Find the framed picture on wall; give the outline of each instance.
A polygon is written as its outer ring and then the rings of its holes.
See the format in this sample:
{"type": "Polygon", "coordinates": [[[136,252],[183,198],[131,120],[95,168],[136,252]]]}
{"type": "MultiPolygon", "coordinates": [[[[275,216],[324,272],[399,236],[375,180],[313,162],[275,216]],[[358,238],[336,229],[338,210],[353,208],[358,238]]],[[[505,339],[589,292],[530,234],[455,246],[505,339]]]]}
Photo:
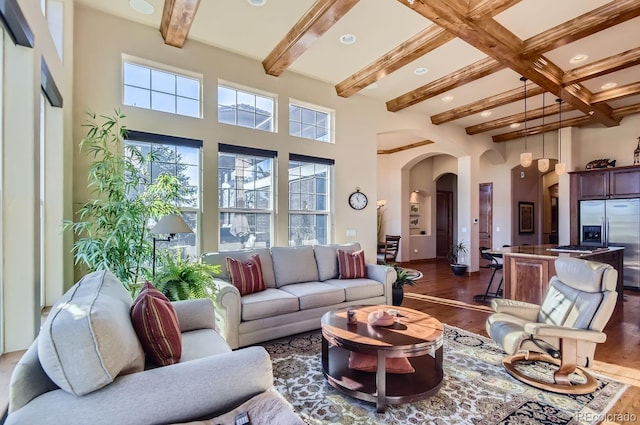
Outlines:
{"type": "Polygon", "coordinates": [[[415,215],[419,215],[420,213],[419,208],[419,204],[415,203],[411,203],[413,204],[410,204],[410,215],[414,216],[415,215]]]}
{"type": "Polygon", "coordinates": [[[519,218],[519,233],[523,234],[530,233],[534,233],[534,202],[518,202],[519,218]]]}
{"type": "Polygon", "coordinates": [[[418,216],[410,216],[409,224],[409,228],[411,229],[415,229],[420,228],[420,217],[418,216]]]}

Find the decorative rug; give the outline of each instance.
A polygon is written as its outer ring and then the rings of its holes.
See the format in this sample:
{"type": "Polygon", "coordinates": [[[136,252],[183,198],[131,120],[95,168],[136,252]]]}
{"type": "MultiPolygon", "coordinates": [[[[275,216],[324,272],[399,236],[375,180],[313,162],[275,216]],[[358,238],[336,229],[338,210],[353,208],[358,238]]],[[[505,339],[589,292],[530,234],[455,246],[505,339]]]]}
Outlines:
{"type": "MultiPolygon", "coordinates": [[[[514,424],[595,424],[605,418],[605,414],[615,403],[629,386],[602,376],[594,375],[600,384],[594,393],[585,395],[566,395],[546,392],[524,384],[510,376],[502,366],[504,352],[491,339],[445,324],[445,333],[443,366],[445,378],[439,392],[425,400],[397,405],[388,405],[385,413],[377,413],[374,404],[358,400],[343,394],[328,384],[322,372],[321,359],[321,332],[317,331],[280,339],[263,344],[272,357],[276,388],[294,407],[297,413],[309,424],[424,424],[437,425],[470,424],[475,425],[514,424]]],[[[531,366],[532,372],[538,375],[548,372],[539,363],[531,366]]]]}

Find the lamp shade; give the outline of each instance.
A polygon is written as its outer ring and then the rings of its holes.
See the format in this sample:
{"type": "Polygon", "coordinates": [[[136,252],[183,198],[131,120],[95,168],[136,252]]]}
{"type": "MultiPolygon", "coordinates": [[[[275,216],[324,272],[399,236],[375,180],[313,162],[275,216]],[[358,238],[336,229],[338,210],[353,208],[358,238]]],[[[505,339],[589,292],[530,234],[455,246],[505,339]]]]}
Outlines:
{"type": "Polygon", "coordinates": [[[189,233],[193,233],[190,227],[186,223],[180,215],[176,214],[170,214],[162,217],[154,227],[149,231],[153,234],[166,234],[189,233]]]}
{"type": "Polygon", "coordinates": [[[558,175],[563,175],[566,171],[566,164],[564,163],[557,163],[555,166],[555,173],[558,175]]]}
{"type": "Polygon", "coordinates": [[[530,152],[524,152],[526,153],[521,153],[520,158],[520,165],[523,167],[529,167],[532,163],[532,153],[530,152]]]}
{"type": "Polygon", "coordinates": [[[541,172],[545,172],[549,170],[549,159],[547,158],[540,158],[542,159],[538,159],[538,170],[541,172]]]}

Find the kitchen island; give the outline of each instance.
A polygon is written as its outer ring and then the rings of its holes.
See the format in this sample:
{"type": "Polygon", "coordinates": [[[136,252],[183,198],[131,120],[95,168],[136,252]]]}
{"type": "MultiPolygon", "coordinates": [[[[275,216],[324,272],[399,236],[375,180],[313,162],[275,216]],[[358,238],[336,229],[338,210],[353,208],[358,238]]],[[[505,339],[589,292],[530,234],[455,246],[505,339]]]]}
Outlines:
{"type": "Polygon", "coordinates": [[[504,264],[503,272],[505,285],[504,292],[504,298],[525,301],[538,304],[542,302],[547,289],[550,278],[556,274],[554,262],[556,258],[565,256],[611,264],[618,272],[617,288],[618,296],[618,302],[621,303],[623,298],[623,259],[624,247],[613,247],[595,250],[591,252],[579,252],[575,251],[561,252],[549,251],[558,245],[542,245],[505,247],[488,251],[493,255],[502,255],[504,264]]]}

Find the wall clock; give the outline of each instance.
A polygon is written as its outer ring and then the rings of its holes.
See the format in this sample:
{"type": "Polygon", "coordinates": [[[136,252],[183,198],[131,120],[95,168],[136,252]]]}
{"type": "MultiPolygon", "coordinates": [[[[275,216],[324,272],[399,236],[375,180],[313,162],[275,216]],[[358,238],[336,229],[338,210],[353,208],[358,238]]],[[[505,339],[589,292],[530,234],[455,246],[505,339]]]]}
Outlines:
{"type": "Polygon", "coordinates": [[[358,210],[362,210],[367,206],[368,202],[367,196],[361,192],[359,188],[356,188],[356,191],[350,194],[348,200],[349,200],[349,204],[353,209],[358,210]]]}

